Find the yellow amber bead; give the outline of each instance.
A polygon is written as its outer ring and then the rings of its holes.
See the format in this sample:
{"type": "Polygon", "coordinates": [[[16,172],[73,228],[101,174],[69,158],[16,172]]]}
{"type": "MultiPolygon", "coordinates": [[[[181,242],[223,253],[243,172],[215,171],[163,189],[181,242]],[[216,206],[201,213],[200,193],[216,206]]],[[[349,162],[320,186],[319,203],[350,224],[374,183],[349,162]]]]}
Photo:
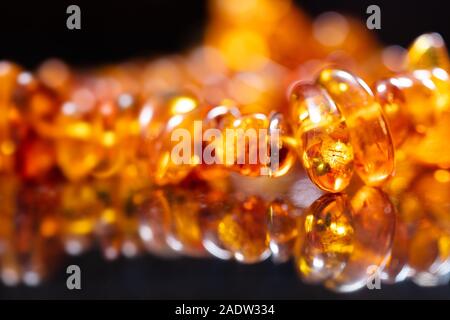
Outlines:
{"type": "Polygon", "coordinates": [[[375,100],[372,92],[368,86],[359,78],[345,71],[337,69],[324,69],[320,73],[317,79],[318,84],[324,87],[336,104],[343,116],[350,131],[350,137],[353,148],[355,159],[355,170],[366,184],[371,185],[380,185],[393,173],[394,167],[394,148],[390,132],[382,110],[380,106],[375,100]]]}
{"type": "Polygon", "coordinates": [[[367,186],[362,186],[351,200],[351,205],[353,213],[353,226],[354,230],[353,249],[345,266],[335,277],[329,279],[324,283],[327,287],[336,291],[343,292],[353,291],[367,285],[371,275],[375,272],[380,276],[390,254],[394,236],[396,217],[395,209],[388,196],[384,192],[379,189],[367,186]]]}
{"type": "Polygon", "coordinates": [[[351,209],[346,195],[342,194],[325,194],[314,202],[307,210],[300,221],[299,232],[295,249],[295,260],[297,269],[303,281],[310,283],[318,283],[333,278],[345,267],[348,260],[353,251],[354,243],[354,229],[351,209]]]}
{"type": "MultiPolygon", "coordinates": [[[[234,169],[243,175],[250,176],[260,176],[266,168],[269,161],[269,156],[267,147],[264,154],[261,153],[260,146],[262,145],[267,146],[266,140],[262,141],[261,132],[267,133],[267,131],[269,124],[269,119],[265,114],[257,113],[244,115],[233,122],[231,136],[225,137],[226,143],[229,143],[230,138],[232,139],[233,149],[231,150],[227,148],[226,152],[231,154],[232,161],[234,169]]],[[[227,166],[230,157],[226,157],[226,162],[227,166]]]]}
{"type": "Polygon", "coordinates": [[[268,229],[270,242],[269,244],[272,254],[272,259],[276,262],[284,262],[290,259],[291,255],[292,255],[295,243],[298,236],[298,223],[300,212],[301,211],[295,208],[286,201],[280,199],[276,199],[269,204],[268,211],[268,229]]]}
{"type": "Polygon", "coordinates": [[[325,91],[319,87],[311,84],[297,84],[292,89],[290,95],[290,107],[291,117],[298,129],[297,136],[302,141],[302,162],[311,180],[319,187],[324,190],[332,192],[339,192],[347,187],[353,174],[353,148],[350,142],[350,135],[342,116],[331,99],[325,91]]]}
{"type": "Polygon", "coordinates": [[[441,36],[437,33],[427,33],[429,34],[424,34],[418,37],[408,49],[407,61],[407,67],[409,70],[424,69],[429,69],[437,67],[449,70],[449,59],[447,49],[441,36]]]}
{"type": "MultiPolygon", "coordinates": [[[[228,175],[226,154],[227,146],[224,140],[226,137],[226,128],[232,128],[234,121],[241,117],[241,115],[238,109],[232,101],[224,101],[221,105],[213,107],[207,112],[203,122],[203,131],[212,130],[216,131],[216,136],[220,136],[221,140],[217,138],[203,135],[205,140],[202,147],[203,154],[212,155],[213,160],[221,160],[216,163],[210,163],[203,158],[202,164],[196,168],[196,172],[202,179],[209,180],[224,178],[228,175]]],[[[233,163],[232,159],[228,162],[233,163]]]]}
{"type": "Polygon", "coordinates": [[[91,244],[94,230],[99,216],[103,209],[103,205],[99,198],[97,193],[93,186],[86,182],[81,181],[76,183],[68,183],[62,186],[61,197],[60,214],[62,233],[62,240],[66,250],[69,254],[76,255],[81,253],[87,249],[91,244]]]}
{"type": "Polygon", "coordinates": [[[150,119],[144,131],[144,146],[149,168],[148,170],[152,180],[159,185],[163,185],[177,183],[184,179],[199,162],[195,141],[201,141],[201,137],[196,137],[199,133],[195,131],[195,121],[201,121],[201,108],[197,99],[190,95],[174,95],[157,105],[147,104],[141,112],[141,116],[144,117],[148,108],[148,112],[150,119]],[[171,136],[175,132],[179,133],[180,135],[171,136]]]}
{"type": "Polygon", "coordinates": [[[218,236],[225,248],[232,252],[236,260],[243,263],[255,263],[264,260],[270,255],[269,244],[269,239],[267,229],[266,208],[262,200],[257,197],[249,197],[242,202],[238,207],[224,216],[218,226],[218,236]]]}

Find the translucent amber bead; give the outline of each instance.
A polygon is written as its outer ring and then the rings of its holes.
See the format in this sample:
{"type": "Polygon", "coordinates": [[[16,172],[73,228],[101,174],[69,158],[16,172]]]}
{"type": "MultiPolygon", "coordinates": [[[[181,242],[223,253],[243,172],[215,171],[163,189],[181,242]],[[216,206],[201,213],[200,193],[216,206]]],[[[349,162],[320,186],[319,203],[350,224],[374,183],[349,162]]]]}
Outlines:
{"type": "Polygon", "coordinates": [[[59,221],[57,215],[57,211],[59,200],[59,190],[52,184],[42,183],[38,185],[29,184],[22,187],[18,194],[17,209],[14,219],[15,221],[15,231],[12,241],[14,254],[16,255],[18,265],[23,283],[29,286],[33,286],[37,285],[52,271],[56,268],[61,260],[63,252],[59,236],[60,236],[59,221]]]}
{"type": "Polygon", "coordinates": [[[443,38],[437,33],[427,33],[429,34],[424,34],[418,37],[408,49],[407,62],[407,66],[409,70],[425,69],[429,69],[437,67],[449,70],[449,57],[443,38]]]}
{"type": "Polygon", "coordinates": [[[266,207],[263,201],[257,197],[249,197],[242,202],[237,208],[223,217],[218,226],[218,236],[226,249],[233,253],[235,259],[240,262],[247,263],[255,263],[264,260],[270,255],[269,244],[269,238],[267,230],[267,226],[266,207]]]}
{"type": "Polygon", "coordinates": [[[97,178],[107,178],[116,174],[126,166],[126,164],[130,163],[135,153],[138,146],[140,131],[138,115],[138,108],[136,98],[127,93],[122,93],[113,101],[107,102],[99,107],[101,116],[101,134],[98,138],[101,152],[100,158],[98,163],[92,170],[91,174],[97,178]]]}
{"type": "Polygon", "coordinates": [[[61,197],[60,214],[62,233],[62,240],[66,250],[69,254],[76,255],[81,253],[87,249],[91,244],[94,230],[99,216],[103,209],[103,205],[99,198],[95,188],[86,182],[79,182],[75,183],[69,183],[62,186],[61,197]]]}
{"type": "Polygon", "coordinates": [[[396,218],[395,209],[393,205],[386,194],[379,189],[367,186],[363,186],[351,199],[351,205],[353,213],[353,225],[354,229],[353,249],[345,266],[335,277],[329,279],[324,283],[327,287],[340,292],[344,292],[353,291],[366,285],[371,276],[374,271],[380,276],[390,254],[394,235],[396,218]]]}
{"type": "Polygon", "coordinates": [[[269,119],[265,114],[257,113],[245,115],[234,121],[232,127],[233,131],[228,131],[232,133],[232,135],[225,138],[227,143],[232,139],[232,149],[228,149],[225,151],[231,155],[226,157],[226,164],[233,163],[233,168],[243,175],[250,176],[260,176],[265,170],[269,161],[269,155],[266,147],[266,153],[261,154],[260,149],[261,145],[267,146],[266,139],[262,140],[261,132],[266,133],[269,125],[269,119]]]}
{"type": "Polygon", "coordinates": [[[266,167],[270,177],[279,177],[287,174],[294,164],[296,159],[296,151],[297,143],[292,133],[292,130],[289,124],[281,113],[275,112],[269,116],[268,133],[268,148],[270,151],[270,160],[266,167]],[[272,163],[272,158],[275,161],[272,163]]]}
{"type": "Polygon", "coordinates": [[[99,142],[99,138],[102,134],[102,128],[100,118],[93,115],[93,111],[80,110],[76,104],[67,101],[62,107],[61,113],[57,116],[56,123],[58,130],[55,147],[57,163],[60,168],[68,179],[73,180],[80,180],[90,174],[95,167],[99,164],[102,154],[101,146],[99,142]]]}
{"type": "Polygon", "coordinates": [[[408,257],[409,247],[410,233],[408,229],[408,225],[398,216],[396,223],[394,237],[392,247],[392,251],[385,266],[382,271],[381,275],[381,279],[385,282],[391,284],[401,282],[413,274],[413,271],[408,264],[408,257]]]}
{"type": "Polygon", "coordinates": [[[227,260],[233,258],[233,253],[224,246],[220,239],[218,231],[218,227],[225,215],[232,211],[234,206],[233,199],[230,199],[229,194],[221,190],[214,188],[208,188],[208,190],[199,190],[196,195],[197,202],[199,200],[200,210],[199,214],[200,218],[200,223],[202,234],[202,243],[206,251],[213,256],[223,260],[227,260]]]}
{"type": "Polygon", "coordinates": [[[437,170],[426,172],[417,178],[413,184],[411,189],[418,198],[427,215],[439,226],[445,231],[450,233],[450,170],[438,169],[437,170]]]}
{"type": "Polygon", "coordinates": [[[325,194],[314,202],[307,210],[300,221],[299,232],[295,248],[295,260],[297,269],[303,281],[311,283],[321,282],[334,277],[345,267],[348,260],[353,251],[354,243],[354,229],[351,209],[346,195],[340,194],[325,194]]]}
{"type": "Polygon", "coordinates": [[[195,121],[202,121],[201,108],[197,99],[191,95],[176,95],[164,100],[158,107],[149,103],[141,112],[142,118],[148,112],[150,119],[145,129],[144,127],[145,152],[148,157],[149,173],[153,181],[159,185],[164,185],[172,183],[178,183],[188,175],[195,166],[199,164],[199,155],[196,153],[197,149],[201,149],[201,143],[197,147],[194,141],[201,141],[202,136],[198,137],[199,133],[195,129],[195,121]],[[176,131],[177,135],[171,135],[176,131]],[[149,111],[145,111],[147,106],[149,111]],[[167,108],[162,110],[157,108],[167,108]]]}
{"type": "Polygon", "coordinates": [[[30,132],[21,142],[17,150],[16,169],[22,178],[27,179],[39,178],[44,176],[56,165],[56,158],[53,140],[41,138],[30,132]]]}
{"type": "Polygon", "coordinates": [[[167,255],[169,250],[166,240],[166,238],[169,234],[171,223],[171,214],[169,204],[163,190],[158,189],[154,191],[147,189],[134,193],[131,199],[133,205],[136,209],[139,221],[139,235],[146,249],[151,252],[162,255],[167,255]]]}
{"type": "Polygon", "coordinates": [[[435,125],[427,129],[423,135],[410,137],[404,144],[403,148],[408,157],[421,164],[431,166],[437,166],[445,169],[450,167],[450,149],[447,145],[447,139],[450,135],[450,113],[442,113],[436,121],[435,125]]]}
{"type": "Polygon", "coordinates": [[[268,220],[269,244],[272,254],[272,259],[276,262],[283,262],[288,261],[291,257],[298,234],[298,219],[301,211],[295,208],[286,201],[280,199],[276,199],[269,204],[268,209],[268,220]]]}
{"type": "Polygon", "coordinates": [[[14,91],[17,85],[17,77],[21,71],[20,67],[6,61],[2,61],[0,64],[0,172],[13,172],[14,168],[14,156],[18,147],[20,131],[13,128],[15,122],[18,122],[20,116],[12,101],[14,91]]]}
{"type": "Polygon", "coordinates": [[[341,112],[350,131],[350,137],[355,157],[355,170],[366,184],[371,185],[380,185],[393,173],[394,167],[394,148],[390,132],[382,110],[380,106],[375,100],[372,92],[368,86],[359,78],[345,71],[336,69],[323,69],[318,77],[317,82],[325,88],[341,112]]]}
{"type": "Polygon", "coordinates": [[[412,237],[410,242],[408,260],[409,265],[415,270],[414,281],[422,285],[427,285],[427,286],[439,284],[442,277],[449,273],[450,253],[450,235],[429,221],[423,219],[419,224],[412,237]]]}
{"type": "Polygon", "coordinates": [[[202,147],[203,154],[211,157],[211,161],[216,160],[212,163],[210,163],[209,159],[203,159],[202,164],[196,170],[200,177],[206,180],[210,180],[225,177],[230,172],[227,170],[226,155],[226,145],[224,142],[224,138],[226,135],[225,128],[231,128],[233,124],[241,115],[238,109],[232,101],[224,101],[221,105],[213,107],[207,112],[203,122],[203,131],[216,130],[216,136],[221,136],[221,140],[211,136],[204,135],[205,140],[202,147]]]}
{"type": "Polygon", "coordinates": [[[199,213],[200,211],[200,203],[193,197],[193,193],[181,188],[174,187],[167,190],[166,193],[170,206],[171,222],[170,230],[166,240],[170,248],[174,251],[189,255],[200,256],[204,255],[204,250],[202,242],[202,233],[199,213]]]}
{"type": "MultiPolygon", "coordinates": [[[[393,140],[396,146],[400,146],[406,138],[411,127],[411,120],[408,118],[407,109],[409,105],[406,97],[410,98],[405,89],[409,91],[410,90],[403,85],[406,84],[400,80],[397,76],[396,78],[392,78],[378,81],[374,86],[375,99],[379,102],[386,116],[392,135],[393,140]]],[[[411,102],[415,102],[413,98],[411,102]]]]}
{"type": "Polygon", "coordinates": [[[353,148],[350,142],[350,135],[342,116],[331,99],[325,91],[319,87],[311,84],[297,84],[292,89],[290,95],[290,110],[292,119],[298,128],[297,137],[302,141],[302,162],[311,180],[319,187],[324,190],[332,192],[338,192],[346,188],[349,183],[353,173],[353,148]]]}
{"type": "Polygon", "coordinates": [[[411,73],[398,75],[377,83],[375,87],[376,97],[386,113],[396,143],[403,141],[411,126],[420,133],[423,133],[428,127],[432,126],[443,111],[448,110],[450,98],[449,96],[450,82],[447,72],[442,69],[435,68],[430,70],[416,70],[411,73]],[[422,107],[425,105],[429,106],[426,108],[422,107]]]}

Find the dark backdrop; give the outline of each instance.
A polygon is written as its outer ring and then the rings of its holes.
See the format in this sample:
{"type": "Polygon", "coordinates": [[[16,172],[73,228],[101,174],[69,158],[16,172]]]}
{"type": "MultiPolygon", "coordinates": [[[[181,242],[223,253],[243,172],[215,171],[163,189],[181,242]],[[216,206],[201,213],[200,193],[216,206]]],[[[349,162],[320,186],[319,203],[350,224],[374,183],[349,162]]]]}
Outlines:
{"type": "MultiPolygon", "coordinates": [[[[202,29],[206,21],[206,6],[204,1],[197,0],[185,1],[170,0],[76,1],[45,1],[1,0],[0,5],[0,59],[10,59],[32,69],[47,57],[60,57],[75,65],[85,65],[122,60],[133,56],[158,54],[178,51],[201,38],[202,29]],[[69,4],[79,4],[82,9],[82,31],[69,31],[65,28],[66,8],[69,4]]],[[[318,286],[306,286],[299,281],[291,263],[276,266],[270,261],[250,266],[212,260],[187,259],[166,260],[145,256],[132,260],[122,259],[112,263],[105,263],[98,252],[92,252],[78,258],[69,258],[61,264],[54,276],[37,288],[16,287],[8,288],[0,285],[0,298],[256,298],[450,298],[449,286],[434,288],[420,288],[409,282],[393,286],[384,285],[382,290],[362,290],[352,294],[336,295],[318,286]],[[65,266],[74,263],[80,265],[82,273],[82,291],[68,291],[65,285],[65,266]]],[[[376,33],[385,44],[398,44],[406,46],[419,34],[430,31],[438,31],[450,42],[450,21],[445,1],[429,0],[415,3],[396,1],[325,1],[296,1],[312,16],[328,10],[335,10],[366,18],[365,10],[369,4],[379,4],[382,12],[382,29],[376,33]]]]}

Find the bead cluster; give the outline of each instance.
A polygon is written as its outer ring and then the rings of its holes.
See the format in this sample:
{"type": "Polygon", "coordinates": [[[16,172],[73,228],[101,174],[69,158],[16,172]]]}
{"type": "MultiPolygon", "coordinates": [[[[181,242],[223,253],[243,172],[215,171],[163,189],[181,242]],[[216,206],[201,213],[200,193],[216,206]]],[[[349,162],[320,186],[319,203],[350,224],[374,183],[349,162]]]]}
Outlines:
{"type": "MultiPolygon", "coordinates": [[[[3,283],[36,285],[62,257],[62,253],[80,254],[97,242],[107,260],[116,258],[121,254],[131,257],[145,251],[164,256],[178,255],[205,256],[255,263],[271,257],[278,264],[293,259],[302,281],[321,284],[343,293],[361,288],[376,274],[384,281],[392,283],[411,278],[420,285],[434,285],[448,282],[450,272],[450,152],[446,140],[450,135],[450,86],[448,56],[441,37],[435,33],[419,36],[404,55],[379,49],[368,33],[354,21],[334,13],[319,18],[313,24],[287,1],[211,1],[212,21],[207,29],[204,44],[185,55],[165,57],[150,61],[140,60],[88,70],[72,70],[59,60],[48,60],[33,74],[10,62],[0,62],[0,272],[3,283]],[[280,166],[273,171],[268,163],[247,164],[238,162],[236,153],[223,164],[204,164],[193,156],[188,164],[174,163],[170,155],[174,147],[171,135],[178,127],[194,134],[194,121],[223,133],[227,129],[263,129],[270,135],[277,129],[281,134],[279,145],[280,166]],[[261,170],[268,170],[269,176],[261,176],[261,170]],[[302,47],[293,39],[304,39],[302,47]],[[378,60],[369,55],[376,51],[378,60]]],[[[215,155],[227,153],[226,147],[216,144],[215,155]]],[[[245,144],[246,156],[258,151],[245,144]]]]}

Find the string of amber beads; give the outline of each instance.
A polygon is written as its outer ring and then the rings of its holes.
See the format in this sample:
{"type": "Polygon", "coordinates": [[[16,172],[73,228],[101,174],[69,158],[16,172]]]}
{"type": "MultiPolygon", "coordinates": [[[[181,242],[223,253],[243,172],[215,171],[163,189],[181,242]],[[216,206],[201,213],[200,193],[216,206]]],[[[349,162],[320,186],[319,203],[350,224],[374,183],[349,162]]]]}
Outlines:
{"type": "MultiPolygon", "coordinates": [[[[373,266],[385,282],[397,282],[409,278],[421,285],[435,285],[449,281],[449,156],[446,139],[449,135],[449,106],[448,55],[442,40],[436,33],[420,36],[408,50],[404,71],[386,74],[386,63],[371,63],[382,50],[353,21],[336,14],[329,21],[323,17],[313,24],[287,0],[274,2],[264,1],[260,7],[250,0],[228,2],[215,1],[211,11],[217,20],[207,30],[205,44],[184,55],[167,56],[151,61],[136,61],[84,71],[73,70],[61,62],[52,60],[43,64],[34,75],[9,62],[0,63],[0,268],[2,281],[7,284],[38,284],[65,250],[68,254],[79,254],[98,244],[105,258],[130,257],[146,252],[167,257],[185,255],[199,257],[210,256],[254,264],[270,257],[276,262],[285,262],[293,258],[301,278],[306,282],[321,283],[337,292],[360,289],[370,279],[373,266]],[[194,120],[224,135],[227,128],[260,130],[266,134],[257,148],[244,140],[243,154],[239,154],[235,138],[231,158],[221,164],[202,164],[195,154],[176,154],[187,161],[179,165],[171,155],[177,143],[170,138],[177,128],[195,136],[194,120]],[[295,164],[296,152],[311,180],[321,189],[332,193],[314,199],[319,192],[308,192],[295,164]],[[259,154],[262,145],[279,159],[279,166],[274,168],[272,162],[240,163],[240,158],[249,159],[259,154]],[[301,82],[291,88],[287,107],[283,95],[289,83],[299,78],[301,82]],[[352,183],[353,170],[368,186],[352,183]],[[295,185],[285,195],[277,188],[290,183],[295,185]],[[373,93],[359,75],[373,83],[373,93]],[[291,39],[300,39],[307,45],[307,50],[291,39]],[[270,144],[270,138],[278,134],[276,145],[270,144]],[[322,68],[332,63],[340,69],[322,68]],[[334,37],[327,36],[327,30],[333,30],[334,37]],[[256,191],[258,183],[266,186],[256,191]]],[[[214,141],[216,156],[227,154],[228,147],[214,141]]],[[[190,147],[203,151],[209,146],[203,141],[190,147]]]]}

